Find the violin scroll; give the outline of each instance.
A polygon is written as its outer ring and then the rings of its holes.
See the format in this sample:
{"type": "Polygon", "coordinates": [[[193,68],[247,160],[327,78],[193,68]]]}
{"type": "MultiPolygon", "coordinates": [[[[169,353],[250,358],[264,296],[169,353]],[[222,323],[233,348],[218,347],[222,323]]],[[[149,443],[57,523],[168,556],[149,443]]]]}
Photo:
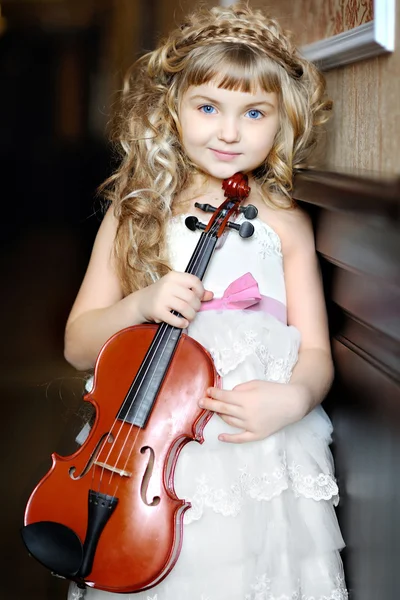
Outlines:
{"type": "Polygon", "coordinates": [[[190,216],[186,218],[185,223],[188,228],[193,231],[197,229],[211,233],[219,237],[221,236],[225,227],[239,232],[240,237],[245,238],[251,237],[254,232],[254,226],[246,221],[245,223],[239,224],[229,221],[230,216],[234,216],[240,213],[244,214],[245,218],[250,220],[255,218],[259,212],[254,205],[240,206],[241,202],[248,197],[251,188],[248,185],[248,176],[239,172],[227,179],[223,180],[222,187],[227,198],[219,208],[214,207],[208,204],[195,203],[195,207],[206,212],[214,213],[208,225],[202,224],[196,216],[190,216]],[[218,224],[216,228],[214,224],[218,224]]]}
{"type": "Polygon", "coordinates": [[[231,177],[224,180],[222,184],[222,187],[225,193],[225,197],[233,199],[233,198],[237,198],[242,201],[247,198],[251,190],[248,184],[248,179],[247,175],[242,173],[238,172],[231,177]]]}

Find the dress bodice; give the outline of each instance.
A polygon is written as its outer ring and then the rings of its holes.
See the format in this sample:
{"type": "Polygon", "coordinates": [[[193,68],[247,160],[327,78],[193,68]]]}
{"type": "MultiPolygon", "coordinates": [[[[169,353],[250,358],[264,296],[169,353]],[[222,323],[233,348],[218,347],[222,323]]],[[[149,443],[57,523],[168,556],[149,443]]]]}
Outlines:
{"type": "MultiPolygon", "coordinates": [[[[224,297],[227,287],[249,273],[258,285],[259,303],[245,308],[238,306],[231,310],[226,307],[208,310],[205,303],[189,326],[188,333],[210,351],[218,371],[224,378],[224,386],[231,387],[239,383],[244,374],[236,367],[240,364],[247,365],[245,379],[268,379],[276,381],[287,381],[297,357],[300,335],[297,329],[287,326],[286,311],[286,294],[280,238],[272,228],[258,218],[253,220],[255,230],[252,237],[243,240],[236,232],[231,231],[225,237],[222,245],[215,250],[204,278],[204,287],[214,293],[214,299],[224,297]]],[[[200,230],[192,231],[185,226],[186,215],[180,215],[171,219],[167,232],[167,240],[171,267],[177,271],[184,271],[193,252],[200,235],[200,230]]],[[[244,222],[244,215],[239,215],[237,223],[244,222]]]]}
{"type": "MultiPolygon", "coordinates": [[[[221,246],[216,248],[204,278],[204,284],[206,288],[214,292],[214,296],[219,298],[231,283],[246,273],[251,273],[257,282],[261,295],[275,299],[286,306],[286,294],[283,267],[283,260],[280,237],[269,225],[257,218],[252,220],[255,230],[252,237],[245,239],[241,238],[237,232],[231,231],[225,237],[221,246]]],[[[199,229],[194,232],[188,229],[185,224],[186,214],[171,218],[168,230],[168,244],[171,267],[177,271],[184,271],[193,252],[200,235],[199,229]]],[[[239,215],[237,222],[241,223],[245,220],[243,215],[239,215]]]]}

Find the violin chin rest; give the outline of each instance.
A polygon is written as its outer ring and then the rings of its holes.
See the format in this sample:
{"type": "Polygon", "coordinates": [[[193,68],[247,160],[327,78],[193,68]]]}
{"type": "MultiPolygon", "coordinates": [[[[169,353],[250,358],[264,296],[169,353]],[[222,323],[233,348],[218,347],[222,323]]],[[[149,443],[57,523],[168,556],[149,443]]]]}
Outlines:
{"type": "Polygon", "coordinates": [[[83,557],[83,546],[77,534],[71,529],[64,525],[56,522],[46,521],[41,521],[24,526],[21,530],[22,539],[29,553],[44,566],[56,574],[69,578],[75,577],[80,569],[83,557]]]}

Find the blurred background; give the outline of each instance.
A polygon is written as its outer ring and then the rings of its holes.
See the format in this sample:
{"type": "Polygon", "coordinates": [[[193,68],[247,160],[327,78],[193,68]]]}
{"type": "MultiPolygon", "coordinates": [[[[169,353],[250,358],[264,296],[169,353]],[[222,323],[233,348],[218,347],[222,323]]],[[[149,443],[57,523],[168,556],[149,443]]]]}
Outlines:
{"type": "MultiPolygon", "coordinates": [[[[85,417],[81,401],[83,375],[70,367],[63,358],[63,333],[66,320],[87,265],[93,240],[102,217],[101,201],[95,190],[116,165],[108,139],[108,125],[125,70],[136,58],[149,49],[197,3],[192,0],[0,0],[0,146],[1,242],[1,305],[0,386],[3,411],[1,444],[2,454],[0,598],[6,600],[63,600],[67,584],[51,575],[27,555],[19,536],[25,504],[34,486],[50,466],[50,453],[68,454],[75,448],[74,439],[85,417]]],[[[365,169],[397,175],[400,170],[399,140],[400,48],[391,54],[327,72],[328,90],[335,103],[335,115],[331,122],[324,163],[330,169],[365,169]]],[[[316,0],[267,0],[250,4],[265,7],[293,31],[300,46],[353,27],[372,19],[372,1],[356,0],[351,2],[316,0]]],[[[400,2],[396,12],[400,23],[400,2]]]]}

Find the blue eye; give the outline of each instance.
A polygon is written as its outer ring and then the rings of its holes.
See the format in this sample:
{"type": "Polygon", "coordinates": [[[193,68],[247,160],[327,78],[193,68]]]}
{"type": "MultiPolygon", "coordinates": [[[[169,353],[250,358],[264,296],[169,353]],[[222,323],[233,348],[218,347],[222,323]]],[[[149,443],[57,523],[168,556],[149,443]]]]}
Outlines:
{"type": "Polygon", "coordinates": [[[200,107],[200,110],[206,114],[214,114],[212,113],[216,110],[215,109],[213,106],[209,105],[204,105],[200,107]]]}
{"type": "Polygon", "coordinates": [[[250,118],[255,120],[259,119],[263,116],[261,112],[262,111],[260,111],[256,109],[250,109],[247,114],[250,118]]]}

